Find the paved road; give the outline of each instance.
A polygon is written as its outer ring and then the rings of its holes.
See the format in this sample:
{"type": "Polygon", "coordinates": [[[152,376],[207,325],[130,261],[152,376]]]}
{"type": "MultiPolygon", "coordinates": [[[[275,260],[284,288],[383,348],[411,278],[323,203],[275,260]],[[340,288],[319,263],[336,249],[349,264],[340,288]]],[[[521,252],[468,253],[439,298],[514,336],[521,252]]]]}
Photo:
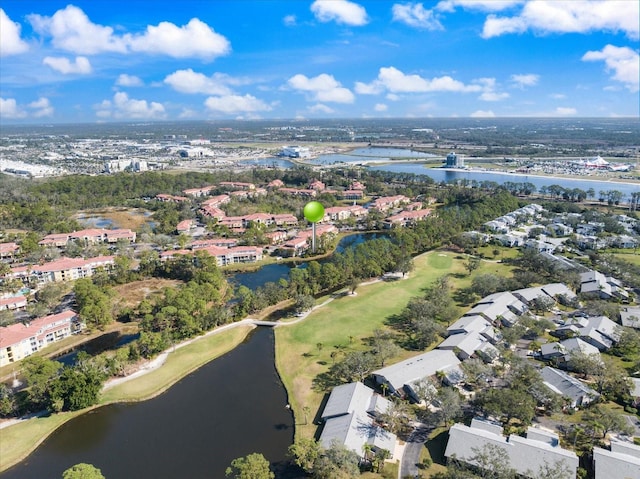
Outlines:
{"type": "Polygon", "coordinates": [[[424,446],[425,441],[426,441],[431,430],[426,424],[418,423],[414,430],[411,434],[407,441],[401,463],[400,472],[400,478],[409,477],[416,477],[420,471],[417,467],[420,461],[419,459],[421,450],[424,446]]]}

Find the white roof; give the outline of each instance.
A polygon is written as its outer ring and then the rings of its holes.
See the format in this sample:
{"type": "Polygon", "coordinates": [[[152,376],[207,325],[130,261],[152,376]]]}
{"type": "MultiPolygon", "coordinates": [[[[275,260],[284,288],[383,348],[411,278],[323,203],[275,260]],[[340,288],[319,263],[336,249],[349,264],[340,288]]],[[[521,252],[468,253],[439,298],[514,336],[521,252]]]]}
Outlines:
{"type": "Polygon", "coordinates": [[[447,328],[447,331],[455,331],[462,330],[467,332],[476,331],[482,331],[491,324],[482,316],[478,315],[471,315],[469,316],[464,316],[452,324],[447,328]]]}
{"type": "Polygon", "coordinates": [[[319,440],[320,444],[325,448],[330,448],[333,442],[335,441],[356,453],[359,457],[363,457],[363,444],[369,444],[379,449],[387,449],[392,455],[395,448],[396,436],[378,426],[376,426],[371,418],[365,414],[351,413],[350,414],[328,419],[325,424],[319,440]]]}
{"type": "Polygon", "coordinates": [[[376,413],[385,412],[389,405],[389,400],[380,396],[372,389],[359,382],[355,382],[334,387],[332,391],[322,414],[323,419],[356,412],[375,414],[376,413]]]}
{"type": "Polygon", "coordinates": [[[469,427],[459,423],[451,427],[445,453],[446,457],[455,456],[459,460],[476,465],[470,458],[477,454],[487,444],[492,444],[504,450],[509,458],[510,466],[520,474],[526,475],[531,472],[535,473],[547,463],[552,465],[559,461],[564,461],[569,469],[569,474],[555,479],[575,479],[578,465],[578,458],[574,452],[558,447],[558,435],[530,427],[526,438],[511,434],[507,440],[502,434],[502,430],[499,426],[489,423],[488,427],[481,426],[482,421],[475,420],[469,427]]]}
{"type": "Polygon", "coordinates": [[[454,353],[449,350],[444,350],[436,349],[372,372],[372,374],[382,377],[396,390],[401,389],[405,384],[409,384],[424,378],[435,375],[437,371],[444,371],[460,364],[460,362],[454,353]]]}
{"type": "Polygon", "coordinates": [[[593,447],[593,457],[595,468],[595,479],[640,479],[640,447],[629,443],[625,443],[612,439],[611,442],[611,451],[597,447],[593,447]]]}

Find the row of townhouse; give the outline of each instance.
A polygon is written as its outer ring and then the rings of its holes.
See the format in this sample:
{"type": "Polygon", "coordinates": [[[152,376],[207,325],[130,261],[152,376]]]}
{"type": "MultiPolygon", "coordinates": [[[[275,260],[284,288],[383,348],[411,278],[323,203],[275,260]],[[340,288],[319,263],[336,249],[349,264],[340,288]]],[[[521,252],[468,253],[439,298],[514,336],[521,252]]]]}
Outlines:
{"type": "Polygon", "coordinates": [[[564,465],[563,472],[557,471],[557,475],[552,479],[575,479],[579,463],[579,459],[575,452],[561,447],[558,435],[551,431],[537,427],[528,427],[525,437],[514,434],[505,437],[502,425],[478,418],[474,418],[469,426],[459,423],[452,426],[449,432],[449,438],[445,451],[445,458],[454,459],[478,467],[484,466],[479,457],[486,446],[491,445],[495,448],[501,450],[510,468],[514,469],[519,476],[530,478],[539,477],[546,467],[559,463],[564,465]]]}
{"type": "MultiPolygon", "coordinates": [[[[281,249],[282,252],[291,256],[297,256],[310,248],[313,232],[312,227],[304,230],[299,231],[297,235],[285,242],[281,249]]],[[[333,225],[318,224],[316,227],[316,237],[320,238],[325,235],[334,235],[338,232],[337,228],[333,225]]]]}
{"type": "Polygon", "coordinates": [[[61,233],[46,235],[39,243],[40,246],[46,246],[65,247],[69,242],[78,241],[84,244],[116,243],[119,241],[127,241],[131,243],[136,241],[136,233],[128,229],[98,229],[94,228],[77,231],[70,233],[61,233]]]}
{"type": "Polygon", "coordinates": [[[49,283],[71,281],[83,278],[91,277],[99,268],[109,269],[114,263],[114,256],[101,256],[87,259],[79,258],[61,258],[57,260],[39,265],[32,265],[13,268],[5,277],[20,279],[26,284],[40,286],[49,283]]]}
{"type": "Polygon", "coordinates": [[[27,303],[27,298],[21,294],[17,296],[12,296],[8,297],[0,298],[0,311],[4,311],[8,310],[17,311],[26,309],[27,303]]]}
{"type": "Polygon", "coordinates": [[[6,261],[10,261],[14,259],[17,254],[19,253],[20,249],[19,245],[13,242],[8,243],[0,243],[0,260],[6,261]]]}
{"type": "MultiPolygon", "coordinates": [[[[507,461],[507,466],[515,470],[519,477],[530,478],[539,477],[551,467],[561,466],[555,469],[554,479],[575,479],[580,460],[574,451],[562,448],[557,433],[538,427],[529,426],[524,437],[514,434],[505,437],[502,425],[479,418],[474,418],[469,426],[459,423],[452,426],[449,432],[449,438],[444,454],[447,459],[454,459],[476,467],[483,467],[479,453],[489,444],[503,452],[503,456],[507,461]]],[[[640,479],[640,447],[630,442],[612,438],[608,449],[597,447],[593,447],[593,467],[595,479],[640,479]]]]}
{"type": "Polygon", "coordinates": [[[325,215],[322,221],[324,222],[331,221],[343,221],[352,217],[356,219],[356,220],[364,217],[368,214],[368,210],[363,207],[359,205],[353,205],[351,206],[341,206],[329,207],[325,209],[325,215]]]}
{"type": "Polygon", "coordinates": [[[410,199],[403,195],[394,195],[396,196],[385,197],[381,197],[377,198],[370,203],[370,208],[376,209],[381,212],[385,212],[404,204],[410,204],[410,199]]]}
{"type": "Polygon", "coordinates": [[[381,427],[379,420],[380,415],[386,413],[390,407],[390,401],[359,381],[338,386],[332,390],[321,415],[323,426],[319,439],[319,443],[328,450],[336,441],[357,454],[361,461],[365,459],[365,451],[369,448],[375,455],[384,450],[389,452],[388,460],[396,460],[395,453],[397,438],[394,434],[381,427]]]}
{"type": "Polygon", "coordinates": [[[423,220],[428,217],[432,214],[432,209],[418,209],[420,210],[403,211],[397,214],[387,217],[384,221],[384,227],[388,229],[399,226],[406,227],[414,224],[418,221],[423,220]]]}
{"type": "Polygon", "coordinates": [[[617,299],[625,301],[629,301],[629,294],[621,282],[621,281],[613,277],[605,275],[595,270],[589,270],[580,274],[581,285],[580,292],[587,294],[593,294],[598,296],[602,299],[617,299]]]}
{"type": "Polygon", "coordinates": [[[250,246],[243,246],[223,247],[212,245],[192,249],[172,250],[161,253],[160,258],[164,260],[181,255],[193,255],[197,251],[205,251],[215,258],[218,266],[224,266],[232,264],[249,263],[253,263],[263,259],[263,252],[262,247],[250,246]]]}
{"type": "Polygon", "coordinates": [[[25,324],[19,323],[0,328],[0,367],[19,361],[52,343],[60,340],[82,330],[84,326],[77,314],[70,310],[37,319],[25,324]]]}

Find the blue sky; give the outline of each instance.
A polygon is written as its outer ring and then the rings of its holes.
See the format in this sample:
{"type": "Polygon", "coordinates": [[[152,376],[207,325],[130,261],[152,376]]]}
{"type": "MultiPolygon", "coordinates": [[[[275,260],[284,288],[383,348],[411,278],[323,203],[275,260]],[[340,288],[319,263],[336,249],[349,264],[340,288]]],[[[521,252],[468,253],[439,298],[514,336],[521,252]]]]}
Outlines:
{"type": "Polygon", "coordinates": [[[72,3],[56,1],[3,0],[0,9],[0,114],[2,124],[147,120],[342,118],[497,117],[639,117],[639,0],[451,0],[416,2],[324,0],[265,0],[97,1],[79,0],[72,3]]]}

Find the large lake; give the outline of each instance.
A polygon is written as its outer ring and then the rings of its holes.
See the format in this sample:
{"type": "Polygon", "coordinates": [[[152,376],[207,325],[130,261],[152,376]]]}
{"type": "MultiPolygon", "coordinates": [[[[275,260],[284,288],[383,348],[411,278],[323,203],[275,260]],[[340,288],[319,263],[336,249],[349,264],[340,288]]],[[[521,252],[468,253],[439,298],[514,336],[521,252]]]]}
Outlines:
{"type": "Polygon", "coordinates": [[[244,343],[225,355],[207,364],[183,379],[163,394],[149,401],[105,406],[73,419],[58,429],[27,459],[0,475],[4,479],[59,479],[65,469],[79,462],[90,463],[101,469],[106,479],[200,479],[225,478],[225,469],[234,458],[256,452],[263,453],[277,471],[277,478],[300,478],[298,471],[287,463],[287,449],[293,440],[294,427],[292,413],[287,407],[287,395],[274,367],[274,336],[271,328],[257,328],[244,343]]]}

